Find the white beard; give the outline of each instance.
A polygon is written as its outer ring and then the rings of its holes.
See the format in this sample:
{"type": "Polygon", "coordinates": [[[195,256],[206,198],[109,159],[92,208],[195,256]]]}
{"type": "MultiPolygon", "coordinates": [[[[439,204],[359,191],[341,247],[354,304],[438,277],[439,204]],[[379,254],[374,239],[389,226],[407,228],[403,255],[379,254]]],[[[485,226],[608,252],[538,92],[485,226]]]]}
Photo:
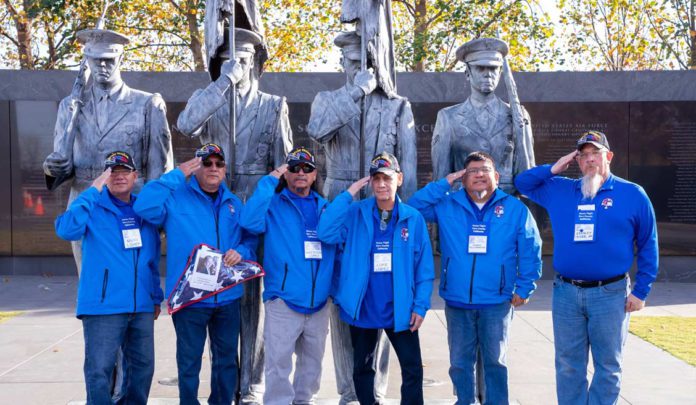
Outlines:
{"type": "Polygon", "coordinates": [[[582,194],[584,199],[590,200],[594,198],[602,185],[604,181],[603,177],[597,173],[584,175],[581,180],[581,188],[582,194]]]}

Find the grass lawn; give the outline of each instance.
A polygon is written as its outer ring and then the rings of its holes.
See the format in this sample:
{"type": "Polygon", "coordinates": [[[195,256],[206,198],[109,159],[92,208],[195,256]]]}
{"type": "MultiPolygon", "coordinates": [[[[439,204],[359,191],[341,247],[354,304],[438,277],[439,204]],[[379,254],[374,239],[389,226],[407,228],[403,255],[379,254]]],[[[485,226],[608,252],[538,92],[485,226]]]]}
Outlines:
{"type": "Polygon", "coordinates": [[[7,320],[19,315],[23,313],[21,311],[5,312],[1,312],[0,310],[0,323],[2,323],[7,320]]]}
{"type": "Polygon", "coordinates": [[[639,337],[668,352],[674,356],[685,361],[691,365],[696,366],[696,317],[677,317],[655,316],[635,316],[630,318],[630,324],[629,328],[630,332],[639,337]]]}

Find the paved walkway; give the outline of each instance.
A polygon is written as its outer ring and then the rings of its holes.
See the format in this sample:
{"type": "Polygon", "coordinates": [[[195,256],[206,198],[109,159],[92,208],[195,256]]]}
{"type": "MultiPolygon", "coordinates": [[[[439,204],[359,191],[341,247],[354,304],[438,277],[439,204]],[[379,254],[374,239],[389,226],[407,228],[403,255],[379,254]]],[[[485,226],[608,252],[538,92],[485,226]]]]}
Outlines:
{"type": "MultiPolygon", "coordinates": [[[[0,324],[0,404],[83,404],[85,396],[82,371],[83,343],[81,323],[73,316],[77,277],[5,277],[0,280],[0,311],[25,311],[22,315],[0,324]]],[[[541,281],[539,290],[529,304],[515,313],[511,334],[509,358],[511,400],[520,404],[555,404],[553,357],[553,338],[550,311],[551,281],[541,281]]],[[[620,404],[696,404],[696,368],[630,334],[625,351],[625,368],[620,404]]],[[[421,330],[421,340],[424,364],[426,404],[452,404],[454,400],[448,374],[448,355],[443,302],[434,294],[433,305],[421,330]]],[[[156,367],[150,404],[176,404],[177,388],[160,384],[159,380],[176,375],[175,338],[171,320],[165,313],[156,323],[156,367]]],[[[678,283],[656,283],[646,309],[635,315],[696,316],[696,284],[678,283]]],[[[337,404],[337,399],[330,346],[327,345],[319,404],[337,404]]],[[[400,375],[397,361],[392,352],[392,363],[388,396],[398,399],[400,375]]],[[[207,357],[203,365],[201,397],[209,394],[209,365],[207,357]]]]}

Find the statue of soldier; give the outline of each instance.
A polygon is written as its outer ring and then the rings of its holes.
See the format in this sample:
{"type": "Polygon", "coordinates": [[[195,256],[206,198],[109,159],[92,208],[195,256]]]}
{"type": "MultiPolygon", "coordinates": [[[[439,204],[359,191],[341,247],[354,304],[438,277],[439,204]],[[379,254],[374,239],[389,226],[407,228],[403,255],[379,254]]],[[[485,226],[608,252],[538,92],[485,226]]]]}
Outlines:
{"type": "Polygon", "coordinates": [[[432,142],[433,179],[439,179],[464,168],[464,160],[472,151],[485,151],[493,157],[500,176],[499,187],[504,191],[511,194],[515,192],[513,177],[517,174],[534,166],[533,138],[529,115],[519,103],[511,73],[503,70],[504,60],[509,48],[505,42],[494,38],[479,38],[466,43],[456,50],[457,59],[466,64],[466,75],[471,85],[471,95],[462,103],[442,109],[438,114],[432,142]],[[506,82],[508,89],[510,104],[503,102],[494,93],[503,72],[507,75],[506,82]]]}
{"type": "MultiPolygon", "coordinates": [[[[361,57],[361,41],[357,32],[342,32],[334,40],[335,45],[342,49],[342,65],[346,74],[346,84],[337,90],[319,92],[312,103],[310,119],[307,127],[308,135],[323,146],[326,158],[326,178],[323,188],[323,195],[331,200],[360,178],[360,148],[364,147],[364,156],[373,156],[382,151],[393,153],[401,163],[404,180],[398,195],[405,201],[416,191],[417,184],[416,171],[416,138],[414,121],[411,106],[407,99],[398,96],[391,98],[378,86],[376,77],[370,70],[360,71],[361,57]],[[360,104],[362,97],[366,97],[366,114],[364,144],[360,145],[361,108],[360,104]]],[[[357,400],[352,380],[353,358],[349,327],[340,319],[338,306],[331,304],[330,316],[332,347],[338,390],[343,404],[357,400]]],[[[377,374],[375,386],[375,396],[382,399],[386,393],[389,349],[387,340],[382,332],[377,350],[377,374]]],[[[372,48],[368,48],[368,68],[373,62],[372,48]]],[[[365,173],[369,173],[369,161],[363,162],[365,173]]]]}
{"type": "MultiPolygon", "coordinates": [[[[322,192],[327,198],[332,199],[359,179],[359,136],[361,121],[360,99],[365,95],[367,108],[364,143],[365,156],[373,156],[382,151],[393,153],[402,164],[402,172],[406,174],[398,195],[405,201],[416,191],[417,184],[416,171],[416,139],[415,128],[411,106],[407,99],[402,97],[389,98],[378,86],[375,76],[370,70],[360,72],[360,36],[355,32],[341,32],[334,40],[334,44],[342,49],[342,63],[347,79],[346,85],[334,91],[319,92],[312,103],[310,119],[307,127],[308,135],[323,146],[326,157],[326,179],[322,192]]],[[[369,173],[369,161],[361,162],[365,167],[365,173],[369,173]]]]}
{"type": "MultiPolygon", "coordinates": [[[[264,93],[258,90],[258,77],[263,67],[257,51],[263,47],[262,37],[253,31],[235,28],[235,60],[229,60],[230,54],[228,35],[224,35],[225,41],[218,49],[209,66],[212,82],[204,89],[195,91],[177,121],[177,128],[185,135],[200,138],[202,144],[215,143],[234,155],[232,191],[243,201],[252,195],[259,179],[276,167],[280,166],[292,148],[292,133],[288,116],[288,109],[285,98],[264,93]],[[235,88],[236,104],[236,142],[231,146],[229,90],[235,88]]],[[[241,404],[262,402],[264,387],[263,335],[259,326],[263,321],[260,278],[245,283],[245,290],[241,305],[241,404]]]]}
{"type": "MultiPolygon", "coordinates": [[[[71,96],[64,98],[59,106],[54,132],[54,150],[45,160],[43,165],[47,186],[51,191],[67,180],[72,179],[68,205],[103,172],[106,155],[113,150],[121,150],[130,154],[141,176],[136,182],[135,191],[139,189],[145,181],[156,178],[173,167],[171,137],[166,116],[166,106],[161,96],[130,88],[122,80],[119,67],[123,59],[124,45],[129,44],[129,38],[111,30],[91,29],[78,32],[77,39],[84,47],[83,51],[92,77],[90,85],[85,86],[75,104],[71,96]],[[72,108],[79,108],[74,115],[72,108]]],[[[79,276],[81,252],[80,242],[73,242],[72,246],[79,276]]]]}

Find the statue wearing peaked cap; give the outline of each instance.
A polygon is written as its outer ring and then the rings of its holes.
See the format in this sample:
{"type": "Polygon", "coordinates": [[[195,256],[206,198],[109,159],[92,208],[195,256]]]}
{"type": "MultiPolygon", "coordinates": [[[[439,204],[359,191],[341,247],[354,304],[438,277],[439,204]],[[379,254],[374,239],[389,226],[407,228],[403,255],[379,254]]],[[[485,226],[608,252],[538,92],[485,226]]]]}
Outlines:
{"type": "Polygon", "coordinates": [[[264,93],[258,90],[258,76],[262,70],[263,59],[259,59],[257,54],[263,47],[263,38],[258,34],[250,30],[235,28],[235,61],[229,61],[229,45],[226,40],[209,63],[209,71],[213,81],[204,89],[195,91],[177,121],[177,129],[187,136],[200,137],[202,143],[215,143],[221,145],[224,150],[235,150],[234,180],[232,187],[233,192],[244,201],[252,194],[259,179],[275,167],[280,166],[292,147],[292,135],[285,98],[264,93]],[[235,89],[237,98],[236,115],[236,141],[234,149],[230,149],[229,111],[228,94],[231,88],[235,89]]]}
{"type": "Polygon", "coordinates": [[[441,110],[438,114],[432,142],[433,178],[438,179],[464,168],[464,160],[472,151],[484,151],[492,155],[500,175],[499,188],[508,193],[514,193],[513,176],[534,166],[533,138],[529,115],[519,103],[515,85],[505,59],[508,52],[508,45],[503,41],[493,38],[479,38],[466,43],[456,50],[457,59],[466,64],[466,75],[471,87],[471,95],[464,102],[441,110]],[[502,74],[504,75],[510,103],[505,103],[494,94],[502,74]]]}
{"type": "MultiPolygon", "coordinates": [[[[309,136],[322,145],[326,154],[327,177],[324,186],[323,193],[328,199],[332,199],[359,178],[359,147],[365,148],[365,156],[373,156],[380,151],[386,151],[395,155],[404,166],[404,182],[399,191],[399,195],[405,202],[416,189],[416,134],[411,106],[407,99],[393,94],[388,94],[378,86],[378,80],[371,71],[360,72],[361,39],[356,32],[342,32],[334,40],[335,45],[342,49],[342,64],[347,77],[347,84],[336,90],[319,92],[312,103],[310,119],[307,128],[309,136]],[[361,113],[359,102],[363,96],[367,96],[366,105],[365,140],[364,145],[359,145],[361,113]]],[[[371,64],[374,59],[372,48],[368,48],[368,59],[371,64]]],[[[363,162],[368,170],[369,163],[363,162]]]]}
{"type": "MultiPolygon", "coordinates": [[[[83,50],[92,79],[83,87],[78,100],[74,100],[72,95],[62,100],[59,106],[54,132],[54,150],[43,163],[47,186],[51,191],[67,180],[71,180],[69,204],[103,172],[106,154],[114,150],[123,150],[131,155],[141,175],[136,182],[135,190],[139,189],[145,181],[157,178],[172,167],[173,163],[170,133],[166,117],[166,106],[161,96],[130,88],[122,81],[119,68],[123,58],[124,48],[130,41],[127,37],[111,30],[92,29],[80,31],[77,35],[78,41],[85,46],[83,50]]],[[[78,264],[79,274],[80,252],[79,242],[73,242],[73,253],[78,264]]]]}

